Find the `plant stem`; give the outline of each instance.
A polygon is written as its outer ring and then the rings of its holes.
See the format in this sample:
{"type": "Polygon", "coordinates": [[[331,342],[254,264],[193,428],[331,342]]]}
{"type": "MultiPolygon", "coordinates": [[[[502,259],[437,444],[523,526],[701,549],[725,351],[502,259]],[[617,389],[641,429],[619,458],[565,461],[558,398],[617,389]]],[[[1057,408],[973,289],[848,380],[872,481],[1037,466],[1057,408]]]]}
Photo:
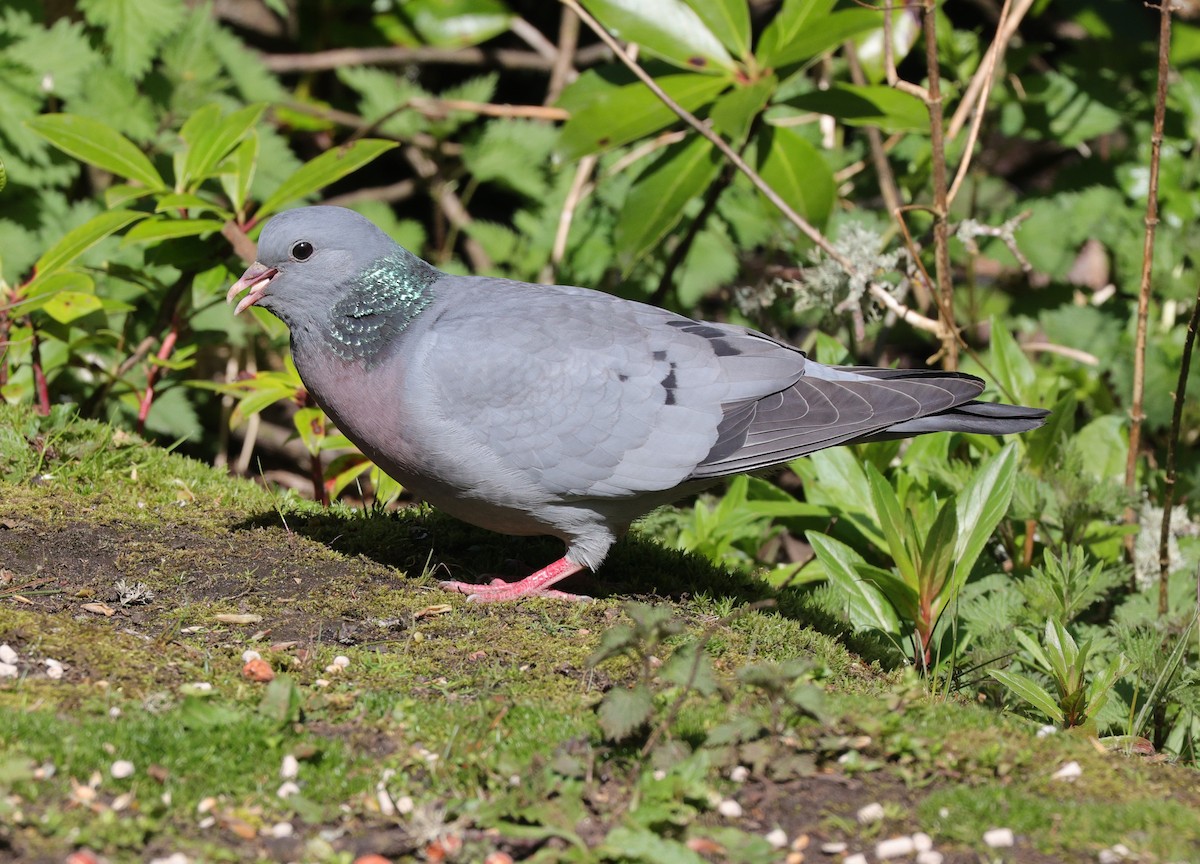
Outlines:
{"type": "MultiPolygon", "coordinates": [[[[1171,33],[1171,0],[1163,0],[1159,7],[1160,17],[1158,76],[1152,137],[1141,276],[1137,311],[1129,443],[1125,476],[1126,489],[1132,497],[1137,487],[1137,465],[1144,412],[1145,365],[1147,329],[1155,235],[1158,222],[1158,190],[1161,149],[1164,134],[1165,110],[1169,70],[1169,56],[1171,33]]],[[[1132,506],[1126,509],[1125,520],[1128,525],[1136,523],[1136,514],[1132,506]]],[[[1128,534],[1125,539],[1126,554],[1132,558],[1133,536],[1128,534]]],[[[1131,589],[1136,590],[1136,576],[1131,574],[1131,589]]],[[[1164,512],[1164,526],[1168,516],[1164,512]]]]}
{"type": "MultiPolygon", "coordinates": [[[[146,388],[142,398],[136,423],[136,430],[139,435],[143,434],[147,417],[152,406],[155,393],[155,385],[162,372],[163,366],[155,364],[150,364],[146,372],[147,381],[146,388]]],[[[164,338],[159,350],[156,354],[156,358],[161,361],[168,359],[173,351],[179,335],[180,327],[178,315],[173,315],[169,331],[164,338]]]]}
{"type": "Polygon", "coordinates": [[[50,413],[50,399],[48,391],[48,384],[41,361],[40,350],[40,341],[37,329],[32,319],[27,317],[27,321],[31,331],[31,367],[35,391],[37,399],[37,412],[44,417],[50,413]]]}

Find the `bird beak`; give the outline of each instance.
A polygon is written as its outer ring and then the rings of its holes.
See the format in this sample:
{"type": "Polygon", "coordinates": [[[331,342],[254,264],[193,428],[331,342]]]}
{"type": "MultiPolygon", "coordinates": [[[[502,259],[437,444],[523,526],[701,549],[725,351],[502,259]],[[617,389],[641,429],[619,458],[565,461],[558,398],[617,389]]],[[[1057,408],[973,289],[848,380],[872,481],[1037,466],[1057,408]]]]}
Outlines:
{"type": "Polygon", "coordinates": [[[277,268],[268,267],[256,261],[251,265],[230,289],[227,295],[227,302],[233,302],[236,296],[248,288],[249,292],[238,304],[235,309],[235,315],[240,313],[250,306],[254,305],[260,301],[264,295],[267,287],[278,272],[277,268]]]}

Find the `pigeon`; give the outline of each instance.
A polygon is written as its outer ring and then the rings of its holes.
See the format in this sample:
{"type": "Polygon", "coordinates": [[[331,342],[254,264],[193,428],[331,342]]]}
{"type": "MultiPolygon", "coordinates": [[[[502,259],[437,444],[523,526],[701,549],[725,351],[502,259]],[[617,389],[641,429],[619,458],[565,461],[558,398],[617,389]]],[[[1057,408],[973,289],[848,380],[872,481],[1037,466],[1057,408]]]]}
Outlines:
{"type": "Polygon", "coordinates": [[[394,242],[385,232],[357,212],[329,205],[283,211],[266,222],[259,241],[257,259],[228,291],[237,313],[258,305],[287,324],[295,366],[312,397],[344,434],[377,466],[430,504],[466,522],[509,535],[554,535],[566,544],[565,556],[519,581],[480,585],[450,580],[441,585],[483,603],[531,596],[580,599],[551,587],[570,575],[597,568],[636,518],[738,473],[760,472],[823,448],[942,431],[1006,435],[1042,426],[1046,410],[978,401],[985,382],[963,373],[821,365],[790,345],[747,327],[702,321],[595,290],[444,273],[394,242]]]}

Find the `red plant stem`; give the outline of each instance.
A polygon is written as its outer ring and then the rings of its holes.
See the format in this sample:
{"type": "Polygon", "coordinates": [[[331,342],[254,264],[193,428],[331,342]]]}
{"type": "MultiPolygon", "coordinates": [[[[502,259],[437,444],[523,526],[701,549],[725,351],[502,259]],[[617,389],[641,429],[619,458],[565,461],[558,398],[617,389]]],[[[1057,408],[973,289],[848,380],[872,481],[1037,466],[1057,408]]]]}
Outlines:
{"type": "MultiPolygon", "coordinates": [[[[140,405],[136,428],[139,435],[143,433],[146,421],[154,399],[154,387],[161,374],[163,366],[150,364],[147,373],[147,385],[140,405]]],[[[173,351],[179,335],[179,325],[176,317],[172,322],[171,327],[156,356],[159,361],[167,360],[173,351]]]]}
{"type": "Polygon", "coordinates": [[[50,412],[50,398],[48,390],[48,383],[42,365],[40,354],[40,341],[36,327],[31,319],[27,319],[31,330],[32,341],[31,346],[31,357],[32,371],[37,400],[36,410],[43,416],[47,416],[50,412]]]}
{"type": "Polygon", "coordinates": [[[7,312],[0,312],[0,387],[5,386],[8,382],[8,366],[5,360],[9,345],[9,336],[11,329],[11,319],[7,312]]]}

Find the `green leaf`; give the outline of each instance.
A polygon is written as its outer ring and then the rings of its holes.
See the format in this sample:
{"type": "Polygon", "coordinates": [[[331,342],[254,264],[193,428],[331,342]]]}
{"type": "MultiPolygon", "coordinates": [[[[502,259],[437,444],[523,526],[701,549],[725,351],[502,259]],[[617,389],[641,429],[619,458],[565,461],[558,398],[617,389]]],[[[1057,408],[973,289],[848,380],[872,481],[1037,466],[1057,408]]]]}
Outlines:
{"type": "Polygon", "coordinates": [[[220,231],[225,224],[222,220],[202,219],[168,219],[146,220],[129,231],[123,239],[123,245],[131,245],[136,243],[159,242],[163,240],[194,236],[220,231]]]}
{"type": "Polygon", "coordinates": [[[609,832],[598,852],[599,860],[613,860],[635,862],[644,862],[648,864],[705,864],[705,859],[682,843],[662,836],[647,828],[619,826],[609,832]]]}
{"type": "Polygon", "coordinates": [[[858,86],[840,83],[825,90],[815,90],[788,99],[787,104],[799,109],[832,116],[849,125],[877,127],[886,132],[914,132],[929,133],[929,114],[925,104],[915,96],[886,85],[858,86]]]}
{"type": "Polygon", "coordinates": [[[704,695],[710,695],[718,689],[718,683],[715,677],[710,656],[695,643],[688,643],[675,650],[658,673],[662,679],[680,687],[689,687],[704,695]]]}
{"type": "Polygon", "coordinates": [[[615,742],[625,739],[649,720],[652,712],[652,700],[649,690],[643,685],[637,685],[632,688],[615,687],[606,694],[598,709],[598,719],[605,736],[615,742]]]}
{"type": "Polygon", "coordinates": [[[960,530],[955,548],[955,581],[960,584],[965,581],[988,540],[1008,511],[1016,481],[1017,443],[1011,442],[976,471],[970,482],[956,497],[957,521],[960,530]]]}
{"type": "Polygon", "coordinates": [[[69,232],[42,255],[35,265],[35,275],[31,285],[68,265],[85,252],[113,233],[130,224],[145,217],[144,213],[122,210],[115,210],[98,214],[87,222],[69,232]]]}
{"type": "Polygon", "coordinates": [[[362,167],[386,152],[398,146],[398,142],[375,139],[362,139],[331,149],[302,166],[283,182],[277,190],[261,205],[256,214],[259,218],[279,210],[283,206],[311,194],[362,167]]]}
{"type": "Polygon", "coordinates": [[[466,47],[480,43],[499,35],[509,28],[512,17],[506,6],[498,0],[407,0],[403,7],[405,15],[426,43],[441,47],[466,47]]]}
{"type": "Polygon", "coordinates": [[[297,410],[293,417],[293,423],[303,443],[310,454],[315,455],[321,452],[326,427],[324,412],[318,407],[305,407],[297,410]]]}
{"type": "Polygon", "coordinates": [[[1018,673],[1004,670],[988,670],[988,674],[1009,688],[1013,693],[1026,702],[1034,706],[1055,723],[1062,725],[1064,718],[1063,713],[1052,695],[1031,679],[1018,673]]]}
{"type": "Polygon", "coordinates": [[[219,120],[219,110],[216,105],[205,106],[185,123],[179,134],[188,144],[182,177],[177,177],[177,182],[182,188],[191,190],[213,173],[218,164],[234,149],[253,128],[261,116],[266,105],[258,104],[240,109],[219,120]]]}
{"type": "Polygon", "coordinates": [[[801,37],[801,32],[810,29],[828,16],[835,0],[784,0],[780,9],[764,30],[757,47],[756,55],[761,65],[780,65],[777,59],[787,47],[801,37]]]}
{"type": "Polygon", "coordinates": [[[907,623],[915,625],[920,619],[921,614],[919,596],[913,588],[893,572],[867,564],[857,566],[856,572],[880,590],[886,597],[901,619],[907,623]]]}
{"type": "Polygon", "coordinates": [[[710,112],[710,117],[717,132],[736,143],[740,143],[746,134],[753,120],[762,111],[778,83],[774,75],[769,75],[748,86],[738,86],[718,98],[710,112]]]}
{"type": "Polygon", "coordinates": [[[42,311],[61,323],[68,324],[75,320],[100,309],[102,305],[101,300],[93,294],[71,291],[58,291],[42,307],[42,311]]]}
{"type": "Polygon", "coordinates": [[[691,9],[698,15],[710,32],[716,35],[730,51],[740,57],[747,57],[750,52],[750,38],[751,32],[748,0],[686,0],[691,9]]]}
{"type": "Polygon", "coordinates": [[[2,160],[0,160],[0,190],[3,190],[7,183],[7,174],[2,160]]]}
{"type": "Polygon", "coordinates": [[[809,60],[837,48],[850,39],[862,33],[882,27],[882,11],[854,8],[822,16],[815,20],[793,39],[779,45],[770,58],[762,57],[763,64],[778,68],[809,60]]]}
{"type": "Polygon", "coordinates": [[[187,13],[182,0],[80,0],[79,7],[88,23],[100,30],[105,42],[110,48],[114,65],[130,78],[140,78],[149,68],[153,58],[165,40],[176,31],[187,13]]]}
{"type": "Polygon", "coordinates": [[[1035,387],[1036,373],[1030,360],[1017,343],[1005,322],[994,317],[990,320],[991,344],[991,369],[1005,397],[1019,404],[1034,404],[1038,394],[1035,387]]]}
{"type": "Polygon", "coordinates": [[[867,463],[865,469],[870,486],[872,500],[876,519],[887,542],[887,547],[906,584],[915,590],[918,585],[918,576],[906,539],[906,525],[899,500],[893,488],[873,464],[867,463]]]}
{"type": "Polygon", "coordinates": [[[958,529],[954,499],[948,499],[942,506],[923,544],[919,563],[920,593],[924,598],[937,598],[936,609],[941,610],[957,593],[958,583],[949,579],[955,568],[956,541],[958,529]],[[946,582],[950,581],[949,591],[942,592],[946,582]]]}
{"type": "MultiPolygon", "coordinates": [[[[573,160],[622,145],[651,134],[677,121],[676,115],[639,81],[619,87],[604,85],[598,93],[591,94],[584,107],[573,109],[571,117],[563,127],[559,147],[565,159],[573,160]]],[[[661,88],[686,110],[694,111],[711,101],[730,84],[728,79],[692,74],[674,74],[655,79],[661,88]]]]}
{"type": "Polygon", "coordinates": [[[626,199],[615,228],[614,242],[623,269],[626,273],[649,252],[658,246],[664,237],[682,219],[685,205],[693,198],[699,195],[712,183],[721,167],[721,162],[709,141],[699,136],[691,136],[686,140],[669,148],[641,175],[626,199]]]}
{"type": "Polygon", "coordinates": [[[808,484],[806,491],[810,500],[820,494],[820,502],[833,508],[879,550],[888,550],[887,541],[873,520],[873,506],[869,481],[862,465],[850,448],[836,447],[816,452],[805,458],[791,463],[794,470],[802,477],[816,474],[815,483],[808,484]]]}
{"type": "Polygon", "coordinates": [[[221,166],[220,183],[238,215],[242,215],[255,173],[258,158],[259,140],[257,133],[251,133],[236,149],[233,153],[221,166]]]}
{"type": "Polygon", "coordinates": [[[875,585],[860,576],[858,570],[867,564],[856,551],[841,542],[811,530],[805,535],[818,559],[825,570],[830,583],[840,590],[847,600],[850,620],[855,628],[873,628],[889,633],[899,633],[899,623],[893,606],[875,585]]]}
{"type": "Polygon", "coordinates": [[[296,682],[290,676],[280,675],[269,682],[258,707],[258,713],[281,726],[299,719],[302,702],[302,694],[296,682]]]}
{"type": "Polygon", "coordinates": [[[835,195],[835,184],[833,173],[818,150],[796,131],[785,127],[769,127],[762,137],[765,154],[759,165],[759,172],[763,179],[798,213],[817,228],[823,227],[832,211],[835,195]]]}
{"type": "Polygon", "coordinates": [[[74,114],[47,114],[27,121],[28,127],[67,154],[119,176],[140,182],[149,188],[157,190],[166,188],[164,182],[147,157],[129,139],[102,122],[74,114]]]}
{"type": "Polygon", "coordinates": [[[681,0],[655,0],[651,4],[640,0],[582,0],[584,6],[609,30],[623,40],[636,43],[648,51],[678,66],[697,71],[709,71],[719,66],[719,71],[733,71],[734,62],[720,41],[697,12],[681,0]]]}

